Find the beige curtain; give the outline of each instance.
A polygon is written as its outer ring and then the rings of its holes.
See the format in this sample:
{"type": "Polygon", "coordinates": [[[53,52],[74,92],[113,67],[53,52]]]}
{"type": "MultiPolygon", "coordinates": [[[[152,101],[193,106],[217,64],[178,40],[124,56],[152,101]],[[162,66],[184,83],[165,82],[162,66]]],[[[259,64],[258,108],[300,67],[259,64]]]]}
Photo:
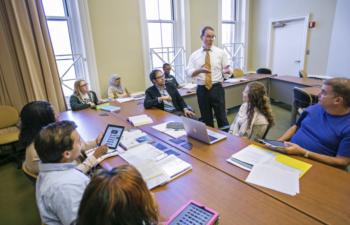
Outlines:
{"type": "Polygon", "coordinates": [[[55,59],[51,43],[41,0],[0,0],[0,105],[11,105],[15,107],[20,111],[23,106],[27,103],[34,100],[44,100],[48,101],[59,111],[65,111],[66,107],[60,81],[55,59]]]}

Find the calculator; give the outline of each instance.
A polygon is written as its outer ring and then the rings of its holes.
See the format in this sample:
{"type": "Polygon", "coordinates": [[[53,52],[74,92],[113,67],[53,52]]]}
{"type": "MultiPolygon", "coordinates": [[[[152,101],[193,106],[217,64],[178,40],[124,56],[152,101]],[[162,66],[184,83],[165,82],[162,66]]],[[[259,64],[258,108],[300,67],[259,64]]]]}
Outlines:
{"type": "Polygon", "coordinates": [[[191,200],[177,211],[169,220],[166,224],[167,225],[213,225],[218,224],[219,214],[212,209],[206,207],[192,200],[191,200]]]}

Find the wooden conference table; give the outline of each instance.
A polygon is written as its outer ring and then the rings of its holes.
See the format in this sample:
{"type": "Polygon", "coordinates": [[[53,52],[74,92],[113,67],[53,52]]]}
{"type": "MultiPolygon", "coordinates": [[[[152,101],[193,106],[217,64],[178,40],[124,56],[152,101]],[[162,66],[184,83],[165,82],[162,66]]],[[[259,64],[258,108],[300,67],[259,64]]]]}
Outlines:
{"type": "MultiPolygon", "coordinates": [[[[154,189],[160,207],[161,215],[166,218],[173,214],[178,208],[189,200],[194,199],[218,211],[221,216],[221,224],[350,224],[350,191],[349,187],[350,177],[348,173],[307,159],[300,159],[313,164],[312,168],[300,179],[300,194],[294,197],[253,185],[244,182],[248,172],[226,162],[231,155],[249,144],[250,142],[240,138],[229,135],[227,139],[213,145],[207,145],[189,138],[193,146],[192,150],[186,150],[170,141],[170,137],[152,128],[152,126],[166,121],[180,121],[179,117],[157,109],[144,110],[142,102],[135,101],[121,104],[113,103],[122,107],[119,113],[108,113],[89,109],[77,112],[70,111],[62,113],[60,119],[68,119],[77,122],[79,132],[84,139],[89,140],[94,139],[99,133],[103,131],[108,123],[118,124],[131,127],[126,121],[127,117],[144,113],[151,117],[155,123],[138,127],[152,136],[155,140],[166,144],[179,153],[179,157],[192,164],[193,170],[164,186],[154,189]]],[[[104,161],[103,166],[108,169],[125,163],[119,156],[104,161]]]]}
{"type": "MultiPolygon", "coordinates": [[[[259,74],[249,74],[241,78],[246,80],[235,83],[222,83],[225,91],[225,100],[226,108],[229,109],[238,106],[242,104],[242,93],[246,85],[250,82],[254,81],[258,81],[264,84],[267,89],[268,95],[273,99],[284,103],[288,105],[292,106],[293,100],[293,88],[296,87],[305,88],[305,90],[313,96],[317,96],[320,90],[322,84],[322,80],[309,78],[303,78],[291,76],[282,76],[259,74]]],[[[179,91],[188,105],[192,107],[198,116],[200,116],[200,112],[197,100],[196,91],[195,89],[190,89],[180,88],[179,91]]]]}

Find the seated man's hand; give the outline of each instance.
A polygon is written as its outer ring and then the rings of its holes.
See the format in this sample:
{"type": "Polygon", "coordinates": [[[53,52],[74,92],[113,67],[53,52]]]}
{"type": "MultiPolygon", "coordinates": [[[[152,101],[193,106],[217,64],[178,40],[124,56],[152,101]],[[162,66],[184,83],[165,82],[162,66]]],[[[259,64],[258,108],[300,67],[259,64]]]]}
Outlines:
{"type": "Polygon", "coordinates": [[[103,132],[102,134],[101,132],[95,140],[96,145],[98,145],[100,143],[103,136],[103,132]]]}
{"type": "Polygon", "coordinates": [[[285,151],[287,154],[294,155],[305,155],[306,152],[307,151],[298,145],[290,142],[284,142],[286,147],[285,146],[285,151]]]}
{"type": "Polygon", "coordinates": [[[184,108],[184,115],[187,117],[194,117],[195,115],[195,113],[191,111],[186,108],[184,108]]]}
{"type": "Polygon", "coordinates": [[[231,73],[230,69],[230,65],[228,65],[224,67],[222,71],[223,74],[230,74],[231,73]]]}
{"type": "Polygon", "coordinates": [[[172,100],[171,96],[163,96],[159,98],[163,101],[170,101],[168,102],[172,101],[172,100]]]}
{"type": "Polygon", "coordinates": [[[107,145],[101,145],[103,146],[99,146],[95,151],[94,154],[93,154],[96,159],[102,156],[107,153],[108,148],[107,145]]]}

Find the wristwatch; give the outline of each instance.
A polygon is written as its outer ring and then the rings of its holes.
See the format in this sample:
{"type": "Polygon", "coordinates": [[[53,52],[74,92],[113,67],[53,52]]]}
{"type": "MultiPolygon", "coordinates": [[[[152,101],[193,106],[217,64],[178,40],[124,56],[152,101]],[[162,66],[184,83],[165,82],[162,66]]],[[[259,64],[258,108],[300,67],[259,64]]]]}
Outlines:
{"type": "Polygon", "coordinates": [[[305,158],[308,158],[309,157],[309,153],[310,153],[307,149],[304,155],[305,158]]]}

